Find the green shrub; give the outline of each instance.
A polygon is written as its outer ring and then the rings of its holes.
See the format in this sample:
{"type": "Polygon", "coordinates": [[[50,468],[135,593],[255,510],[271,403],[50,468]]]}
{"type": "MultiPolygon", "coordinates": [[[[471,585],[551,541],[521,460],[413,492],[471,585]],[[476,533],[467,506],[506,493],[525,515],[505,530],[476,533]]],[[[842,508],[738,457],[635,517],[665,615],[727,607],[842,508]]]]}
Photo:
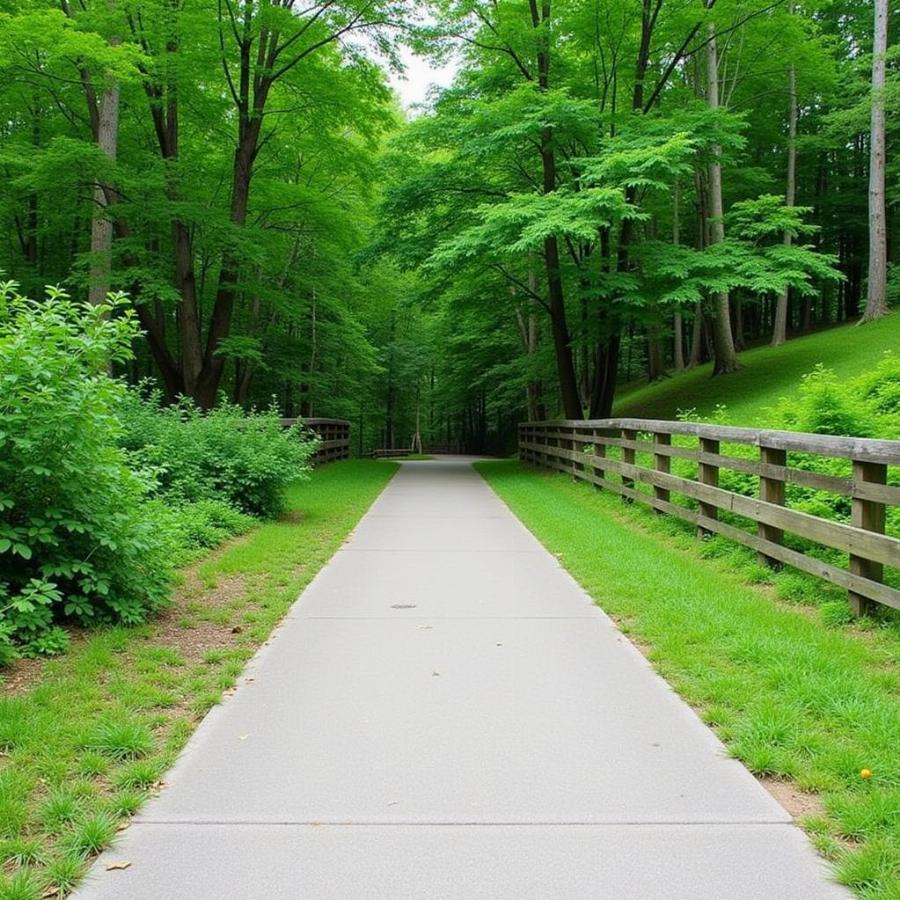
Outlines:
{"type": "Polygon", "coordinates": [[[255,520],[224,501],[205,499],[173,505],[161,497],[156,502],[159,506],[158,515],[166,521],[175,538],[176,549],[173,558],[175,565],[181,565],[190,561],[203,551],[217,546],[230,537],[244,533],[251,528],[255,520]]]}
{"type": "Polygon", "coordinates": [[[298,427],[284,429],[275,410],[245,413],[240,407],[224,404],[204,414],[188,401],[166,408],[161,406],[156,391],[144,397],[134,390],[125,398],[119,410],[124,427],[122,443],[139,465],[154,470],[160,492],[177,502],[217,501],[226,503],[246,514],[270,518],[282,510],[284,488],[292,481],[308,475],[316,440],[298,427]]]}
{"type": "Polygon", "coordinates": [[[122,431],[116,414],[128,389],[108,374],[109,365],[129,359],[131,341],[139,334],[133,316],[116,297],[99,306],[73,302],[60,290],[51,290],[41,303],[18,295],[14,283],[0,284],[0,636],[6,657],[13,642],[26,652],[41,653],[61,649],[66,642],[52,626],[65,618],[87,624],[103,622],[139,623],[166,601],[171,577],[172,535],[146,499],[153,486],[152,478],[129,460],[128,454],[119,446],[122,431]]]}
{"type": "Polygon", "coordinates": [[[804,376],[796,396],[781,401],[775,413],[781,424],[792,429],[809,433],[866,437],[871,436],[875,429],[872,412],[866,405],[860,404],[848,386],[839,382],[835,373],[819,364],[812,372],[804,376]]]}

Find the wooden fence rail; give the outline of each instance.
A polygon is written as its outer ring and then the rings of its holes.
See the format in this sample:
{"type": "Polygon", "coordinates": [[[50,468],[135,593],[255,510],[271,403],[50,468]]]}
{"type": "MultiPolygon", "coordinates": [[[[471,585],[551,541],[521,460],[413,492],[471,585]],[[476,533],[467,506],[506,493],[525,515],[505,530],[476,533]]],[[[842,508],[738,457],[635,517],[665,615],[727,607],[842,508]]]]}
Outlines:
{"type": "Polygon", "coordinates": [[[603,420],[563,420],[521,423],[519,437],[520,459],[533,464],[558,469],[590,483],[694,524],[701,535],[717,533],[755,549],[763,561],[774,566],[786,564],[848,589],[852,610],[860,615],[872,601],[900,609],[900,590],[886,583],[884,566],[900,569],[900,538],[885,533],[887,507],[900,506],[899,466],[900,442],[656,420],[607,419],[603,420]],[[789,487],[795,492],[804,487],[846,498],[849,522],[822,517],[788,506],[789,487]],[[758,478],[756,496],[719,486],[722,471],[758,478]],[[810,544],[848,554],[848,569],[809,554],[810,544]],[[675,468],[690,469],[689,475],[673,473],[673,460],[687,460],[691,465],[677,463],[675,468]],[[750,456],[740,454],[743,447],[754,448],[750,456]]]}
{"type": "Polygon", "coordinates": [[[320,445],[312,460],[314,466],[333,461],[348,459],[350,455],[350,422],[346,420],[321,418],[308,418],[304,419],[284,418],[280,421],[285,428],[291,427],[298,422],[317,434],[320,439],[320,445]]]}

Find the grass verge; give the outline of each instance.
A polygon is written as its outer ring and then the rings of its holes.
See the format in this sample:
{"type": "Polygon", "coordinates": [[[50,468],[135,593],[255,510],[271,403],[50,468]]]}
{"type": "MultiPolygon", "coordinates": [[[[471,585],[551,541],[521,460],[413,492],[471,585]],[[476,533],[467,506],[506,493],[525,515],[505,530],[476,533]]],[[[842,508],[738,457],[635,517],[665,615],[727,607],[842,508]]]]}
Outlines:
{"type": "Polygon", "coordinates": [[[333,463],[315,471],[310,481],[289,488],[288,513],[279,521],[267,523],[187,569],[171,607],[156,620],[136,628],[113,628],[81,636],[69,653],[0,686],[0,900],[35,900],[66,895],[81,879],[92,857],[105,848],[152,793],[162,787],[164,774],[204,714],[217,703],[302,590],[328,560],[395,472],[398,465],[366,461],[333,463]]]}
{"type": "Polygon", "coordinates": [[[827,627],[816,610],[778,600],[766,572],[746,549],[721,541],[699,542],[677,522],[621,502],[620,498],[559,474],[532,469],[514,461],[476,462],[476,467],[511,509],[646,653],[656,668],[717,732],[733,756],[740,759],[784,801],[786,787],[805,802],[800,821],[820,851],[835,864],[838,879],[867,900],[898,900],[900,893],[900,636],[893,628],[827,627]]]}

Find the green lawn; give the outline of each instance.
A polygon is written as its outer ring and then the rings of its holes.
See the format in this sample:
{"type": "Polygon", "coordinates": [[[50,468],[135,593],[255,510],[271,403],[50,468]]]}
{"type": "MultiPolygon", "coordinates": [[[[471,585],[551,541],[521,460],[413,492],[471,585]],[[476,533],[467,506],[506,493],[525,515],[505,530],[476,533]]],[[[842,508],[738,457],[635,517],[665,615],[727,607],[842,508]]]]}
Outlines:
{"type": "Polygon", "coordinates": [[[674,419],[680,410],[695,409],[700,416],[710,416],[719,405],[726,405],[728,422],[748,427],[767,425],[767,409],[794,390],[803,375],[813,370],[820,363],[832,369],[842,378],[850,378],[864,373],[878,362],[886,350],[900,351],[900,315],[895,314],[880,321],[863,326],[849,325],[794,339],[779,348],[763,347],[740,353],[741,370],[727,376],[711,377],[712,367],[708,364],[653,384],[623,389],[616,403],[615,415],[665,419],[674,419]]]}
{"type": "Polygon", "coordinates": [[[512,460],[475,464],[497,493],[610,615],[645,648],[655,667],[719,734],[731,752],[757,774],[790,783],[805,794],[813,812],[802,823],[822,853],[835,863],[840,880],[868,900],[898,900],[900,892],[900,634],[894,629],[860,625],[828,627],[816,609],[776,599],[782,586],[744,549],[723,541],[699,542],[675,520],[661,518],[564,475],[528,468],[512,460]],[[874,773],[868,781],[860,776],[865,768],[874,773]]]}
{"type": "Polygon", "coordinates": [[[205,712],[218,702],[303,589],[336,550],[398,468],[395,463],[354,461],[329,464],[314,472],[311,481],[294,485],[289,491],[288,513],[282,520],[265,524],[186,570],[171,609],[152,622],[136,628],[114,628],[84,635],[65,656],[43,663],[40,671],[9,671],[0,694],[0,900],[33,900],[66,895],[84,874],[91,858],[106,846],[155,789],[205,712]],[[31,686],[22,689],[23,675],[31,686]]]}

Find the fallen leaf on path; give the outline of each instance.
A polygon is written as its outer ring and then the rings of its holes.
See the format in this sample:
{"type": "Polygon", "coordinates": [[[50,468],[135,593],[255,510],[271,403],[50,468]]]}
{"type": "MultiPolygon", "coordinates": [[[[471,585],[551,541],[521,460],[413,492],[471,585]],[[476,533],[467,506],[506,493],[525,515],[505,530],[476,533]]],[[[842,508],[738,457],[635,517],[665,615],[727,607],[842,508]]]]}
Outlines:
{"type": "Polygon", "coordinates": [[[244,740],[248,739],[250,735],[249,734],[246,734],[239,736],[239,740],[243,741],[244,740]]]}
{"type": "Polygon", "coordinates": [[[128,869],[131,865],[131,863],[127,861],[122,861],[120,862],[114,862],[106,864],[106,871],[123,870],[128,869]]]}
{"type": "Polygon", "coordinates": [[[437,671],[433,671],[433,677],[439,677],[440,675],[441,674],[437,671]]]}

